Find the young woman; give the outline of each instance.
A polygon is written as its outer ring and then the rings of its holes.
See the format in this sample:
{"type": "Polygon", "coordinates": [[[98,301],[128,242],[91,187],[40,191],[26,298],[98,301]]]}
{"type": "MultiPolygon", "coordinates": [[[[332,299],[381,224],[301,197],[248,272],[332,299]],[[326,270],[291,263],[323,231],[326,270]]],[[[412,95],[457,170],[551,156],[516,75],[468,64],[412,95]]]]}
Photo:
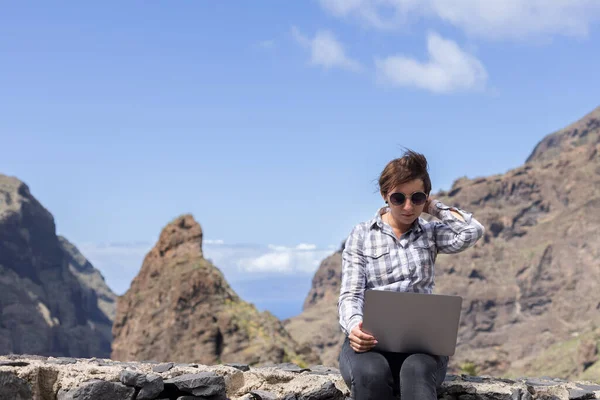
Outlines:
{"type": "Polygon", "coordinates": [[[426,159],[423,155],[409,150],[400,158],[390,161],[379,176],[379,188],[386,205],[378,210],[374,218],[355,226],[346,241],[342,256],[342,279],[338,308],[340,325],[346,336],[339,357],[340,371],[355,400],[375,399],[380,400],[393,399],[400,395],[401,400],[437,400],[436,391],[445,378],[449,357],[418,353],[412,354],[377,351],[373,349],[377,342],[375,338],[362,330],[362,308],[365,289],[427,293],[432,293],[434,286],[434,266],[437,253],[458,253],[474,245],[484,235],[484,227],[470,214],[463,210],[447,206],[429,196],[431,185],[426,159]],[[424,212],[436,217],[439,221],[427,222],[419,216],[424,212]]]}

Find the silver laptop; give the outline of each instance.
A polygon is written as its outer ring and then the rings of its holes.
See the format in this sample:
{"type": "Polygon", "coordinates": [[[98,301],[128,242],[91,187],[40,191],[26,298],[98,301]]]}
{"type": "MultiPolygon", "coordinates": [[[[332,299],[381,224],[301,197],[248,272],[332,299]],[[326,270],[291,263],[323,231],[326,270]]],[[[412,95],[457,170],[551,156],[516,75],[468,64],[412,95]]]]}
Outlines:
{"type": "Polygon", "coordinates": [[[384,351],[413,353],[420,352],[436,355],[451,356],[455,354],[462,301],[462,297],[453,295],[425,294],[376,290],[366,290],[363,309],[363,330],[373,335],[379,343],[374,348],[384,351]]]}

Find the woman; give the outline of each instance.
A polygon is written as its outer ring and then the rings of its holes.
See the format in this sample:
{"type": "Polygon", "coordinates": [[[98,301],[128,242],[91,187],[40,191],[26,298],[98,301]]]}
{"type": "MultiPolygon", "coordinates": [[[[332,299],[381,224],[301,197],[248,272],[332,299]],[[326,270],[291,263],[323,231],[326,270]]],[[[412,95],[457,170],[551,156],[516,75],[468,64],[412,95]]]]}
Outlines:
{"type": "Polygon", "coordinates": [[[390,161],[379,176],[379,188],[386,205],[378,210],[374,218],[355,226],[345,244],[342,256],[342,279],[338,308],[340,325],[346,336],[339,357],[340,371],[355,400],[377,399],[382,400],[395,398],[399,393],[402,400],[437,400],[436,390],[445,379],[448,357],[418,353],[414,354],[394,353],[372,350],[377,342],[375,338],[362,330],[362,308],[365,290],[370,289],[425,293],[432,293],[434,286],[434,265],[437,253],[458,253],[474,245],[484,234],[484,227],[468,213],[462,210],[447,206],[429,197],[431,183],[427,170],[427,162],[424,156],[409,150],[400,158],[390,161]],[[423,211],[440,220],[429,223],[419,217],[423,211]]]}

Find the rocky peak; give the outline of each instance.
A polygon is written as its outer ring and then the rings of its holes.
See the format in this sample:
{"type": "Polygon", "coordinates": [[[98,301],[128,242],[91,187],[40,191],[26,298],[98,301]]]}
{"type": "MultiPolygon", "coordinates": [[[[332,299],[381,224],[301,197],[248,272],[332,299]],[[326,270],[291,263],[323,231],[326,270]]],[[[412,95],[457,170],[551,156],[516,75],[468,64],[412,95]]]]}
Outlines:
{"type": "Polygon", "coordinates": [[[579,120],[564,128],[544,138],[535,148],[527,160],[527,163],[540,161],[545,162],[556,159],[561,153],[582,151],[582,148],[593,147],[600,142],[600,107],[598,107],[579,120]]]}
{"type": "Polygon", "coordinates": [[[164,228],[161,233],[157,244],[152,250],[150,255],[165,258],[176,257],[180,255],[187,256],[193,255],[199,257],[203,257],[202,248],[202,242],[203,234],[200,224],[195,220],[191,214],[185,214],[175,219],[164,228]]]}
{"type": "Polygon", "coordinates": [[[202,229],[190,214],[175,219],[164,228],[155,246],[145,258],[139,274],[135,277],[129,290],[118,300],[117,313],[113,329],[114,336],[112,357],[121,360],[193,360],[210,363],[227,362],[243,362],[254,364],[295,360],[299,362],[314,362],[319,359],[308,347],[302,348],[291,338],[279,320],[268,312],[261,313],[251,304],[244,302],[230,287],[219,269],[202,256],[202,229]]]}

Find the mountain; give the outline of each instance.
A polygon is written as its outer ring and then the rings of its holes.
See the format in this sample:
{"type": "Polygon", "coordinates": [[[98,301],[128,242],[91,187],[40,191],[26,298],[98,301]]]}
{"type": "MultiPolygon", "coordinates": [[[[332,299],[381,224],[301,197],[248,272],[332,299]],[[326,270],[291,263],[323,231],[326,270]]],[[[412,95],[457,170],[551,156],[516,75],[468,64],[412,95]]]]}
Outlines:
{"type": "Polygon", "coordinates": [[[340,290],[342,254],[341,249],[328,257],[321,263],[313,278],[311,288],[303,306],[303,312],[299,315],[283,321],[285,327],[298,343],[311,346],[319,355],[323,365],[338,367],[337,358],[344,338],[338,323],[337,302],[340,290]]]}
{"type": "MultiPolygon", "coordinates": [[[[59,243],[65,255],[70,271],[78,280],[82,286],[94,292],[97,298],[98,307],[106,317],[112,322],[114,319],[116,311],[116,302],[117,296],[107,285],[103,276],[85,257],[78,249],[63,236],[58,236],[59,243]]],[[[109,325],[103,325],[102,328],[107,329],[106,334],[108,338],[112,341],[112,323],[109,325]]]]}
{"type": "Polygon", "coordinates": [[[0,175],[0,354],[12,353],[80,357],[109,357],[111,350],[111,329],[116,297],[105,284],[103,278],[72,244],[64,238],[57,236],[53,217],[31,194],[28,186],[16,178],[0,175]]]}
{"type": "Polygon", "coordinates": [[[238,362],[254,365],[288,362],[295,362],[302,365],[318,363],[319,359],[308,346],[301,347],[294,341],[278,319],[268,312],[259,313],[254,305],[244,302],[229,286],[220,270],[203,256],[202,245],[203,233],[201,227],[188,213],[177,218],[164,228],[156,245],[146,256],[140,271],[133,281],[130,288],[117,302],[117,310],[113,331],[114,337],[112,358],[118,360],[144,360],[190,362],[206,364],[238,362]]]}
{"type": "MultiPolygon", "coordinates": [[[[502,174],[474,179],[461,178],[455,181],[451,189],[433,195],[446,204],[461,207],[473,213],[486,228],[486,236],[471,249],[456,255],[439,255],[436,264],[436,293],[457,294],[464,298],[456,355],[451,360],[451,370],[468,368],[480,374],[512,376],[533,373],[568,378],[600,379],[598,356],[600,349],[600,274],[600,106],[580,120],[544,138],[535,148],[524,165],[502,174]]],[[[320,328],[319,340],[312,342],[314,349],[321,350],[324,363],[335,366],[342,335],[337,324],[337,301],[341,269],[341,252],[336,252],[319,268],[301,314],[284,322],[288,330],[300,343],[308,343],[308,332],[320,328]]]]}

